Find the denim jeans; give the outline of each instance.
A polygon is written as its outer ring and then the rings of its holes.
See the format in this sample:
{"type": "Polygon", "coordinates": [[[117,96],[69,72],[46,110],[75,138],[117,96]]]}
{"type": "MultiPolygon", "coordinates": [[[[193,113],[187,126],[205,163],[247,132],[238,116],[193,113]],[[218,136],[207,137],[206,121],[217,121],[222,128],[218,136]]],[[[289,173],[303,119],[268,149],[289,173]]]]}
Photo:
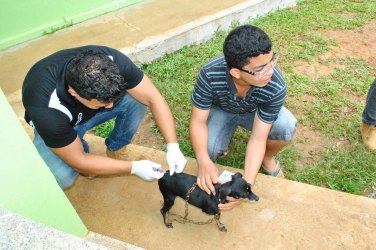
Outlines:
{"type": "MultiPolygon", "coordinates": [[[[105,144],[110,150],[115,151],[130,143],[140,124],[146,112],[147,107],[136,100],[129,95],[125,95],[120,102],[115,105],[112,109],[97,114],[85,123],[78,125],[74,127],[83,144],[84,151],[88,153],[89,149],[87,142],[83,140],[84,134],[89,130],[94,127],[111,119],[116,117],[114,128],[106,139],[105,144]]],[[[35,129],[34,130],[35,137],[33,142],[39,153],[55,177],[59,185],[62,189],[66,189],[72,185],[79,174],[49,149],[35,129]]]]}
{"type": "MultiPolygon", "coordinates": [[[[256,112],[241,114],[235,114],[224,111],[216,106],[211,108],[208,120],[208,152],[212,161],[215,161],[228,150],[228,146],[233,135],[237,127],[240,126],[248,130],[252,130],[254,118],[256,112]]],[[[278,115],[278,118],[274,121],[268,137],[269,140],[283,140],[288,141],[292,140],[296,130],[296,125],[297,121],[290,111],[283,106],[278,115]]]]}
{"type": "Polygon", "coordinates": [[[363,122],[369,125],[376,125],[376,77],[373,83],[372,83],[367,95],[366,104],[365,108],[362,114],[362,118],[363,122]]]}

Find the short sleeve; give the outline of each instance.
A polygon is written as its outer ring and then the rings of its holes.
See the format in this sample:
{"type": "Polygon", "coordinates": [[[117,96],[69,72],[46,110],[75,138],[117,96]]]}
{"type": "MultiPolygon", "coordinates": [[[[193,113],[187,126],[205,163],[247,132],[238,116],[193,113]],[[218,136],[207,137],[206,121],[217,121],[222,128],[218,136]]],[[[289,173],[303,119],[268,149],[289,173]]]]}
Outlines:
{"type": "Polygon", "coordinates": [[[213,102],[213,93],[209,78],[208,77],[203,68],[200,72],[195,84],[193,94],[192,92],[191,100],[192,102],[197,108],[205,110],[210,109],[213,102]]]}
{"type": "Polygon", "coordinates": [[[52,109],[48,108],[42,108],[28,107],[28,114],[35,128],[44,141],[47,146],[51,148],[60,148],[66,146],[70,144],[75,140],[77,136],[76,132],[72,126],[68,117],[63,113],[57,110],[52,109]],[[53,119],[50,118],[53,117],[53,119]]]}

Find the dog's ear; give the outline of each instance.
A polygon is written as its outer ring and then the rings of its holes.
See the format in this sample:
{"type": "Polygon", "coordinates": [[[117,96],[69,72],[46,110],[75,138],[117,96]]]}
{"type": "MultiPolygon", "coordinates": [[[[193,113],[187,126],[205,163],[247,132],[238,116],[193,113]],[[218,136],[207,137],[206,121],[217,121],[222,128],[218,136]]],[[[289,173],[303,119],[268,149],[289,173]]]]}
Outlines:
{"type": "Polygon", "coordinates": [[[235,173],[233,176],[232,174],[232,179],[242,178],[242,174],[239,172],[235,173]]]}

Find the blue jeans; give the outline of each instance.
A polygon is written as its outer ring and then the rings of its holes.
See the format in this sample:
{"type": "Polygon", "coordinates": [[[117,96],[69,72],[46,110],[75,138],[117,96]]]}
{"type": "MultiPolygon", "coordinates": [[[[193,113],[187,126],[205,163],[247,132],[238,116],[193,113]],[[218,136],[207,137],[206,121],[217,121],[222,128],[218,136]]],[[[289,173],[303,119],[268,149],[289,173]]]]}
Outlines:
{"type": "MultiPolygon", "coordinates": [[[[233,135],[237,127],[240,126],[248,130],[252,130],[254,118],[256,112],[241,114],[235,114],[224,111],[216,106],[211,108],[208,120],[208,152],[212,161],[216,161],[218,157],[222,156],[228,150],[228,146],[233,135]]],[[[283,106],[278,115],[278,118],[274,121],[268,137],[269,140],[283,140],[288,141],[292,140],[296,130],[296,125],[297,121],[290,111],[283,106]]]]}
{"type": "MultiPolygon", "coordinates": [[[[127,94],[112,109],[97,114],[85,123],[78,125],[74,127],[83,144],[84,151],[88,153],[89,149],[87,142],[83,140],[84,134],[89,130],[94,127],[111,119],[116,117],[114,128],[106,139],[105,144],[110,150],[115,151],[130,143],[140,124],[148,108],[127,94]]],[[[63,189],[65,189],[72,186],[78,175],[78,173],[55,154],[53,153],[34,128],[35,137],[33,142],[39,153],[55,177],[59,185],[63,189]]]]}
{"type": "Polygon", "coordinates": [[[362,118],[363,122],[369,125],[376,125],[376,77],[373,83],[372,83],[367,95],[366,104],[365,108],[362,114],[362,118]]]}

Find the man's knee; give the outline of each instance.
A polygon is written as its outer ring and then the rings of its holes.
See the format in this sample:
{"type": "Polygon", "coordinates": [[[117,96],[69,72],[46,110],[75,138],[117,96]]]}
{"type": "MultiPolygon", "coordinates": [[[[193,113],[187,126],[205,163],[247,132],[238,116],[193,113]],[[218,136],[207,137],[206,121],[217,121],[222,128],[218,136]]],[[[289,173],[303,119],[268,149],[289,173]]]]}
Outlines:
{"type": "Polygon", "coordinates": [[[139,112],[145,111],[147,110],[147,106],[141,103],[129,95],[125,95],[118,104],[115,105],[114,109],[123,111],[130,110],[136,110],[139,112]]]}
{"type": "Polygon", "coordinates": [[[133,122],[137,124],[141,122],[143,119],[145,115],[147,110],[147,106],[139,102],[133,98],[129,97],[123,104],[116,107],[116,111],[118,114],[116,118],[116,121],[125,121],[127,120],[129,125],[129,121],[133,122]]]}
{"type": "Polygon", "coordinates": [[[293,122],[289,121],[291,122],[281,124],[277,127],[272,128],[272,129],[267,139],[276,140],[291,141],[293,138],[295,134],[296,130],[297,122],[293,122]]]}
{"type": "Polygon", "coordinates": [[[76,180],[78,176],[75,177],[75,178],[68,180],[70,181],[65,181],[61,182],[57,181],[59,185],[61,188],[61,189],[65,190],[71,187],[72,187],[76,180]]]}
{"type": "Polygon", "coordinates": [[[55,175],[55,178],[59,186],[64,190],[70,188],[75,182],[78,177],[78,173],[77,172],[73,170],[63,176],[61,175],[55,175]]]}
{"type": "Polygon", "coordinates": [[[219,158],[225,156],[227,152],[227,149],[222,148],[218,146],[220,144],[216,143],[208,143],[208,152],[210,159],[214,162],[219,158]]]}
{"type": "Polygon", "coordinates": [[[273,124],[271,131],[270,131],[268,139],[274,140],[278,140],[291,141],[293,138],[296,131],[297,125],[297,120],[292,114],[290,111],[284,108],[283,112],[280,113],[279,117],[273,124]]]}
{"type": "Polygon", "coordinates": [[[282,134],[283,134],[284,140],[289,141],[291,141],[293,138],[295,134],[297,127],[297,121],[294,116],[293,119],[290,119],[286,121],[285,126],[283,126],[284,130],[282,134]]]}

